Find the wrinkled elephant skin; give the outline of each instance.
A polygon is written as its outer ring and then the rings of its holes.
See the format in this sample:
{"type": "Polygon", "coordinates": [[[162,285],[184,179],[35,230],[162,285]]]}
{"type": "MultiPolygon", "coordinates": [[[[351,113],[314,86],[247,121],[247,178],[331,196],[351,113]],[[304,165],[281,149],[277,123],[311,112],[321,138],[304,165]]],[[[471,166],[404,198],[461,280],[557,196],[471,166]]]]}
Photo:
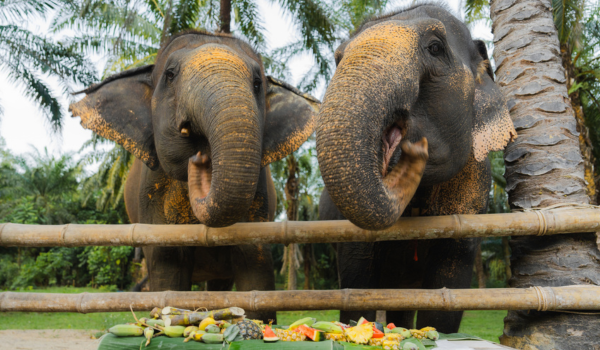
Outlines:
{"type": "MultiPolygon", "coordinates": [[[[484,42],[472,40],[467,27],[446,10],[435,5],[418,5],[367,21],[345,42],[335,52],[337,70],[328,87],[317,120],[316,130],[318,159],[326,188],[321,198],[320,220],[340,220],[346,218],[361,228],[372,230],[385,229],[395,223],[401,216],[485,213],[491,180],[488,152],[502,149],[516,134],[503,97],[493,79],[484,42]]],[[[338,243],[338,264],[341,288],[470,288],[476,239],[446,240],[431,241],[366,243],[338,243]]],[[[445,333],[458,331],[462,312],[418,312],[417,327],[432,326],[445,333]]],[[[414,312],[387,312],[387,322],[413,329],[414,312]]],[[[343,322],[363,316],[372,321],[375,316],[374,309],[361,312],[341,312],[343,322]]]]}
{"type": "MultiPolygon", "coordinates": [[[[131,222],[154,224],[204,224],[211,227],[227,226],[239,222],[256,222],[273,220],[276,198],[268,164],[284,157],[297,149],[313,131],[319,102],[285,83],[265,76],[261,58],[247,43],[229,35],[200,32],[188,32],[173,37],[160,48],[155,64],[122,72],[84,90],[87,96],[70,107],[73,115],[81,117],[81,124],[101,136],[117,142],[136,157],[127,180],[125,195],[126,206],[131,222]]],[[[270,290],[275,289],[271,254],[269,245],[242,245],[230,247],[144,247],[151,290],[190,290],[192,285],[205,281],[209,290],[230,290],[235,282],[237,290],[270,290]]],[[[249,315],[267,321],[276,317],[274,312],[249,315]]]]}

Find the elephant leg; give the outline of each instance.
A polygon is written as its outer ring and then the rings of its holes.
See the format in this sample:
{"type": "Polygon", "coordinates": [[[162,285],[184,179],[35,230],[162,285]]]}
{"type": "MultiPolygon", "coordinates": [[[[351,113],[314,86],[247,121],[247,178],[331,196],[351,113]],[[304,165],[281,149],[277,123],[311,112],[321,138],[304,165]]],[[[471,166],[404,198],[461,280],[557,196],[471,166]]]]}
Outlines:
{"type": "MultiPolygon", "coordinates": [[[[274,270],[271,253],[270,246],[265,244],[260,245],[240,245],[231,247],[231,256],[234,279],[236,290],[240,291],[263,290],[275,290],[275,285],[274,270]]],[[[251,312],[246,312],[247,318],[263,320],[266,324],[271,320],[276,323],[276,311],[258,312],[251,312]]]]}
{"type": "MultiPolygon", "coordinates": [[[[356,289],[367,289],[378,288],[379,272],[379,260],[381,245],[378,243],[339,243],[337,247],[338,257],[338,269],[340,285],[341,289],[349,288],[356,289]]],[[[366,318],[367,320],[374,321],[376,316],[376,310],[346,311],[342,310],[340,313],[340,321],[344,323],[348,324],[350,320],[358,320],[361,316],[366,318]]]]}
{"type": "MultiPolygon", "coordinates": [[[[445,239],[437,241],[435,245],[430,248],[429,255],[429,260],[424,274],[423,285],[423,289],[454,288],[469,288],[471,283],[474,258],[478,239],[465,239],[459,240],[445,239]]],[[[454,333],[458,332],[462,318],[463,312],[459,311],[446,312],[442,311],[419,311],[417,317],[417,328],[429,326],[435,327],[439,331],[443,333],[454,333]]]]}
{"type": "Polygon", "coordinates": [[[187,291],[191,290],[192,280],[192,274],[194,266],[194,247],[145,247],[144,250],[148,270],[150,291],[162,291],[166,290],[183,291],[187,291]]]}
{"type": "Polygon", "coordinates": [[[215,280],[211,280],[207,281],[207,290],[210,291],[231,291],[234,283],[234,279],[213,279],[215,280]]]}

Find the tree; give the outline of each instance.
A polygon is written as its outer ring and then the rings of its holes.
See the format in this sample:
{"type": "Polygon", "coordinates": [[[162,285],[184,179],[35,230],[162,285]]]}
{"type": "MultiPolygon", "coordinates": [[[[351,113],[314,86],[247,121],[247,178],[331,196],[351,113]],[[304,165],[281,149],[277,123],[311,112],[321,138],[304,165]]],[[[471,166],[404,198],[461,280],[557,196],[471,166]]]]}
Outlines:
{"type": "MultiPolygon", "coordinates": [[[[512,119],[519,134],[517,140],[509,145],[505,152],[507,187],[511,209],[540,209],[554,204],[567,203],[589,204],[584,175],[584,165],[579,146],[575,119],[568,95],[557,32],[553,22],[552,3],[548,0],[504,0],[491,3],[491,16],[495,43],[494,54],[497,82],[506,96],[512,119]]],[[[545,237],[514,237],[510,240],[512,251],[512,272],[511,287],[551,286],[600,283],[599,253],[592,233],[545,237]]],[[[599,319],[583,315],[537,311],[510,311],[505,321],[504,335],[500,338],[503,344],[519,348],[544,349],[581,349],[589,347],[599,319]],[[579,337],[570,336],[575,333],[583,335],[579,337]]]]}
{"type": "Polygon", "coordinates": [[[63,111],[57,95],[51,89],[42,75],[57,79],[65,95],[69,91],[70,83],[88,85],[96,80],[96,72],[92,64],[79,53],[73,46],[56,43],[45,37],[37,35],[15,23],[26,23],[34,19],[44,18],[47,12],[63,5],[61,0],[0,0],[0,67],[9,73],[10,80],[24,88],[25,95],[39,105],[41,110],[49,122],[53,131],[59,131],[62,125],[63,111]]]}

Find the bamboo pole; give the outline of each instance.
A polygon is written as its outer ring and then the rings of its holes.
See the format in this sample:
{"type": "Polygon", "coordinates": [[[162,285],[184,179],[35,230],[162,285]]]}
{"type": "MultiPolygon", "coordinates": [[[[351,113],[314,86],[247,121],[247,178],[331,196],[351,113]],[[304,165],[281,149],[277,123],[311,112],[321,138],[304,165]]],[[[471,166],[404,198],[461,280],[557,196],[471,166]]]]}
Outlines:
{"type": "Polygon", "coordinates": [[[565,209],[518,213],[467,215],[453,215],[433,217],[410,217],[402,218],[393,226],[385,230],[371,231],[361,229],[348,221],[313,221],[309,222],[297,221],[254,223],[239,223],[225,228],[209,228],[203,225],[157,225],[141,224],[119,225],[81,225],[77,224],[57,225],[26,225],[8,223],[0,225],[0,246],[41,247],[64,246],[68,247],[81,246],[224,246],[243,244],[254,244],[277,243],[285,244],[298,243],[370,242],[381,241],[499,236],[550,235],[558,234],[600,231],[600,209],[565,209]]]}
{"type": "Polygon", "coordinates": [[[563,287],[544,287],[492,289],[429,289],[362,290],[354,289],[332,290],[260,291],[242,292],[176,292],[172,291],[140,293],[131,292],[117,293],[91,293],[73,294],[0,292],[0,312],[24,311],[29,312],[77,312],[82,313],[128,311],[131,304],[136,311],[148,311],[155,307],[169,306],[186,309],[204,308],[211,309],[218,309],[236,306],[248,311],[323,310],[331,309],[348,310],[442,310],[446,311],[467,310],[526,310],[531,309],[545,311],[568,310],[600,310],[600,286],[567,286],[563,287]]]}

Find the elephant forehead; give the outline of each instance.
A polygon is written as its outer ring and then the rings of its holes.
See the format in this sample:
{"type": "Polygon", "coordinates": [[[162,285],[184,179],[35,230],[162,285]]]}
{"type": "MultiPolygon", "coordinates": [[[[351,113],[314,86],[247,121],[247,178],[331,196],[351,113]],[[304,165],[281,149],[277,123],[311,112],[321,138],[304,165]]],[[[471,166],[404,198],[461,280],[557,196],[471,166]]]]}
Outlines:
{"type": "Polygon", "coordinates": [[[245,79],[249,79],[252,75],[246,63],[232,50],[225,46],[214,44],[207,44],[195,50],[190,58],[183,67],[183,75],[187,77],[198,74],[210,74],[215,72],[218,70],[226,70],[235,72],[238,77],[245,79]],[[213,68],[211,69],[204,69],[206,68],[213,68]]]}
{"type": "Polygon", "coordinates": [[[370,58],[375,57],[381,60],[386,61],[392,64],[397,63],[406,63],[416,53],[419,35],[412,27],[400,25],[397,23],[382,23],[366,29],[351,41],[345,49],[345,57],[351,58],[367,54],[370,58]]]}

